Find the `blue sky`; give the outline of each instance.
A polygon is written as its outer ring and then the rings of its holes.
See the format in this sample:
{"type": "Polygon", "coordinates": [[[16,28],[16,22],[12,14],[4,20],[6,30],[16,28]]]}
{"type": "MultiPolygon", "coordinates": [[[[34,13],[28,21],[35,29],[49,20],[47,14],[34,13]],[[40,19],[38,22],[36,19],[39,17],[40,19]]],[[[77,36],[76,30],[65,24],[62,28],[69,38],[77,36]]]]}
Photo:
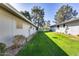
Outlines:
{"type": "MultiPolygon", "coordinates": [[[[57,10],[64,4],[61,3],[12,3],[11,5],[19,11],[23,11],[26,10],[30,12],[31,14],[31,10],[33,6],[41,6],[41,8],[44,8],[45,14],[45,18],[44,16],[45,21],[50,20],[51,22],[51,25],[55,24],[51,21],[55,21],[54,20],[54,15],[55,15],[57,10]]],[[[68,4],[74,8],[72,9],[76,9],[79,14],[79,4],[77,3],[70,3],[72,4],[68,4]]],[[[67,3],[63,3],[65,4],[67,3]]]]}

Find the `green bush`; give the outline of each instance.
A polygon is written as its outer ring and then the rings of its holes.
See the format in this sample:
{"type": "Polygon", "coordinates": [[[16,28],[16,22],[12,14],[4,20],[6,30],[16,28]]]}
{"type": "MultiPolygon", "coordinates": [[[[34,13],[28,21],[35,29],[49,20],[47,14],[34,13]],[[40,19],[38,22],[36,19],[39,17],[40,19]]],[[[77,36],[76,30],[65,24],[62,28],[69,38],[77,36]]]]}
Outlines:
{"type": "Polygon", "coordinates": [[[2,43],[0,43],[0,53],[4,53],[5,52],[6,44],[2,43]]]}

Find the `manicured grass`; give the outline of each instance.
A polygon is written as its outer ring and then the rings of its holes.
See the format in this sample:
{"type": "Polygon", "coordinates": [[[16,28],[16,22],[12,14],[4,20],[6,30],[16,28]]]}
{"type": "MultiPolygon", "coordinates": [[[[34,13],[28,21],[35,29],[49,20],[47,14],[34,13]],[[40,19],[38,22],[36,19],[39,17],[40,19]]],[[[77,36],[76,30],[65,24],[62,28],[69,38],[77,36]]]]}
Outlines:
{"type": "Polygon", "coordinates": [[[25,45],[24,48],[19,51],[19,53],[17,55],[19,55],[19,56],[67,56],[67,54],[59,46],[53,42],[53,40],[57,40],[55,38],[50,37],[50,34],[52,35],[53,33],[46,33],[46,35],[44,34],[44,32],[39,32],[32,38],[32,40],[30,41],[25,45]],[[49,37],[45,36],[49,34],[49,37]],[[49,37],[50,37],[50,38],[49,37]]]}
{"type": "Polygon", "coordinates": [[[62,49],[69,55],[72,56],[79,56],[79,40],[78,42],[79,39],[74,37],[74,36],[64,34],[60,34],[52,32],[47,32],[49,33],[44,33],[54,42],[62,49]]]}

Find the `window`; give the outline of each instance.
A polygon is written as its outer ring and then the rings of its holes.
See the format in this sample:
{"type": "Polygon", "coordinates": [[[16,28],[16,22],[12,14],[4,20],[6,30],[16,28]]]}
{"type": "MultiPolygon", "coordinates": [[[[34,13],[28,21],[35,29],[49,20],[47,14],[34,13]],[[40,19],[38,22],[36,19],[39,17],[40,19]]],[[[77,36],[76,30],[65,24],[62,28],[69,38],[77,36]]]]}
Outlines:
{"type": "Polygon", "coordinates": [[[65,27],[65,24],[63,24],[63,27],[65,27]]]}
{"type": "Polygon", "coordinates": [[[57,28],[59,28],[59,25],[57,25],[57,28]]]}
{"type": "Polygon", "coordinates": [[[36,27],[36,30],[38,30],[38,27],[36,27]]]}
{"type": "Polygon", "coordinates": [[[18,29],[22,29],[23,27],[23,23],[20,21],[16,21],[16,28],[18,29]]]}

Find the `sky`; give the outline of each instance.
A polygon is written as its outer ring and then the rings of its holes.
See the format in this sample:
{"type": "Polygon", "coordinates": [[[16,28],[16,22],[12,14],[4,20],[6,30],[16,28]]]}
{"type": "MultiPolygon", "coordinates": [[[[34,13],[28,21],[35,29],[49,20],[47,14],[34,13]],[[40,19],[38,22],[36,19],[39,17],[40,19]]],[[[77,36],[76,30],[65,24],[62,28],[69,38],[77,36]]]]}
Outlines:
{"type": "MultiPolygon", "coordinates": [[[[30,12],[31,14],[31,8],[32,10],[33,6],[41,6],[41,8],[43,8],[45,13],[44,20],[46,21],[50,20],[51,24],[51,25],[56,24],[52,21],[55,21],[54,18],[55,15],[58,10],[62,5],[66,4],[67,3],[61,4],[63,3],[10,3],[13,7],[19,11],[25,11],[25,10],[30,12]]],[[[71,3],[68,5],[73,6],[71,7],[79,13],[79,3],[71,3]]]]}

